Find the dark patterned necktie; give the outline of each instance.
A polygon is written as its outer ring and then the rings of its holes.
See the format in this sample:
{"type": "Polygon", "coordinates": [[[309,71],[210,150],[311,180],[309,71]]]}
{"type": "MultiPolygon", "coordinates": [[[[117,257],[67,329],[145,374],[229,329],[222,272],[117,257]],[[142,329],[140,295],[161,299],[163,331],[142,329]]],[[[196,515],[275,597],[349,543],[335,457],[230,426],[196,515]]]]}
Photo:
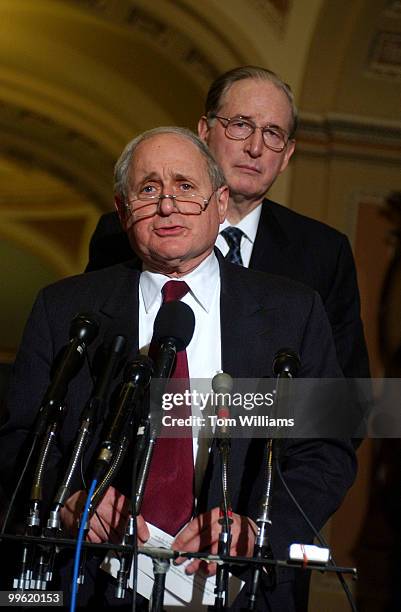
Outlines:
{"type": "Polygon", "coordinates": [[[239,265],[243,265],[243,262],[240,248],[241,240],[244,234],[244,233],[240,228],[230,226],[222,230],[221,234],[225,239],[229,247],[229,250],[225,257],[229,261],[239,265]]]}
{"type": "MultiPolygon", "coordinates": [[[[163,437],[163,428],[156,442],[141,509],[141,513],[145,519],[171,535],[175,535],[192,517],[194,504],[194,469],[191,427],[186,428],[180,427],[180,438],[163,437]]],[[[189,387],[189,376],[187,356],[186,350],[177,352],[175,366],[165,392],[174,393],[184,393],[189,387]]],[[[163,302],[179,300],[190,290],[186,282],[170,280],[162,287],[163,302]]],[[[168,413],[174,418],[185,418],[191,416],[191,406],[176,406],[168,413]]],[[[157,348],[151,344],[149,351],[151,355],[157,354],[157,348]]]]}

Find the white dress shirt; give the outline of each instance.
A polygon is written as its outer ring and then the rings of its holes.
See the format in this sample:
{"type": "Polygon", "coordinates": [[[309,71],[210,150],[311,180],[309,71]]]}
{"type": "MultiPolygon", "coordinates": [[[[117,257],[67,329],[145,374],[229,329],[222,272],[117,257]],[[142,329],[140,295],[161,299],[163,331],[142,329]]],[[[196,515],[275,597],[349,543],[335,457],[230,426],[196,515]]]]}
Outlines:
{"type": "MultiPolygon", "coordinates": [[[[207,386],[209,392],[210,382],[214,375],[221,370],[220,296],[220,274],[218,262],[215,254],[211,253],[196,269],[184,276],[176,279],[168,277],[162,274],[151,272],[145,269],[140,276],[139,287],[139,347],[141,353],[147,354],[152,337],[155,317],[162,303],[162,287],[170,280],[185,281],[190,290],[181,300],[190,306],[195,316],[195,327],[193,336],[187,348],[188,367],[189,371],[191,391],[198,387],[197,378],[204,392],[204,379],[208,379],[207,386]]],[[[208,457],[209,447],[206,438],[198,438],[197,431],[193,429],[193,452],[195,467],[196,492],[198,495],[208,457]]],[[[192,405],[192,414],[200,415],[199,411],[192,405]]]]}

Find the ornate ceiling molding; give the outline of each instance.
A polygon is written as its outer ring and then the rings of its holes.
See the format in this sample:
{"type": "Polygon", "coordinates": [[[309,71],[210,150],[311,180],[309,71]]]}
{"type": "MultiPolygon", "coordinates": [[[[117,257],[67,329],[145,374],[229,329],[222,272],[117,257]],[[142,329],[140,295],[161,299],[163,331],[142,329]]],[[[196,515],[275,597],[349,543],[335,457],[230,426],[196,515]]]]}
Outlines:
{"type": "Polygon", "coordinates": [[[381,122],[376,119],[354,117],[337,114],[330,114],[322,116],[301,112],[299,128],[297,134],[297,150],[303,153],[307,153],[331,156],[348,156],[356,158],[367,159],[367,158],[394,163],[401,166],[401,122],[381,122]]]}
{"type": "Polygon", "coordinates": [[[375,38],[372,45],[368,66],[369,73],[382,76],[394,78],[401,80],[401,32],[382,32],[376,34],[375,38]]]}
{"type": "Polygon", "coordinates": [[[242,63],[242,58],[237,46],[232,43],[221,28],[217,29],[212,20],[206,22],[201,12],[194,14],[194,6],[186,6],[184,2],[176,0],[171,3],[182,15],[182,20],[175,20],[178,25],[161,16],[151,4],[121,0],[117,2],[108,2],[101,0],[57,0],[61,3],[74,4],[79,8],[89,12],[99,18],[136,32],[145,38],[152,46],[157,47],[162,54],[172,58],[187,71],[197,78],[202,85],[207,85],[218,76],[221,71],[216,57],[210,48],[206,49],[197,43],[192,31],[184,32],[184,25],[186,20],[196,20],[197,25],[203,28],[208,38],[212,37],[218,46],[225,48],[232,57],[233,62],[242,63]]]}
{"type": "Polygon", "coordinates": [[[247,0],[247,5],[252,5],[262,18],[267,20],[272,25],[279,28],[281,35],[285,29],[292,2],[292,0],[247,0]]]}
{"type": "Polygon", "coordinates": [[[95,141],[74,129],[59,123],[49,116],[0,100],[0,129],[2,136],[0,144],[0,153],[6,157],[17,161],[25,165],[39,168],[60,179],[101,208],[110,208],[112,171],[115,160],[110,153],[106,151],[95,141]]]}
{"type": "Polygon", "coordinates": [[[388,4],[384,12],[385,15],[391,17],[401,18],[401,0],[388,0],[388,4]]]}

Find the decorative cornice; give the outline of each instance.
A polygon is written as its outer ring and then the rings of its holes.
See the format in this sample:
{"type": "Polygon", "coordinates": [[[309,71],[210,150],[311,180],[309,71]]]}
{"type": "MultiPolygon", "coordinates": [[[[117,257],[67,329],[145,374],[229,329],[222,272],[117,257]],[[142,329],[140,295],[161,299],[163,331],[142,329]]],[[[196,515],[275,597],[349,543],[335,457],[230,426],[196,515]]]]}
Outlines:
{"type": "MultiPolygon", "coordinates": [[[[203,49],[195,43],[194,39],[182,30],[162,19],[152,10],[145,7],[140,2],[129,2],[125,0],[120,0],[119,4],[114,4],[100,0],[57,0],[61,2],[73,3],[81,9],[90,11],[102,19],[116,23],[134,30],[147,39],[151,45],[155,46],[164,54],[173,58],[187,70],[189,70],[199,78],[203,84],[208,84],[216,78],[221,71],[208,54],[204,53],[203,49]]],[[[236,53],[227,40],[223,40],[223,44],[232,52],[236,53]]],[[[219,43],[221,43],[222,33],[218,32],[219,43]]],[[[176,4],[183,11],[182,2],[176,4]]],[[[207,29],[213,31],[212,23],[207,29]]]]}
{"type": "Polygon", "coordinates": [[[264,19],[271,23],[275,27],[279,27],[280,35],[284,31],[288,15],[290,11],[291,0],[247,0],[247,4],[252,4],[262,19],[264,19]]]}
{"type": "Polygon", "coordinates": [[[106,199],[103,176],[106,176],[110,185],[113,168],[114,160],[110,153],[104,150],[98,143],[87,136],[68,126],[58,122],[49,116],[0,100],[0,126],[2,134],[2,140],[0,144],[0,153],[5,156],[21,163],[42,169],[59,178],[93,202],[103,207],[108,206],[110,202],[106,199]],[[85,177],[90,176],[85,172],[85,168],[90,169],[96,168],[99,174],[99,179],[96,185],[85,177]]]}
{"type": "Polygon", "coordinates": [[[379,159],[394,162],[401,166],[401,122],[389,122],[367,117],[363,118],[337,114],[330,114],[322,116],[301,112],[299,128],[297,134],[297,149],[301,152],[306,152],[333,156],[334,155],[379,159]]]}
{"type": "Polygon", "coordinates": [[[375,36],[371,46],[370,55],[368,63],[368,74],[384,76],[399,80],[401,79],[401,32],[378,31],[375,36]]]}

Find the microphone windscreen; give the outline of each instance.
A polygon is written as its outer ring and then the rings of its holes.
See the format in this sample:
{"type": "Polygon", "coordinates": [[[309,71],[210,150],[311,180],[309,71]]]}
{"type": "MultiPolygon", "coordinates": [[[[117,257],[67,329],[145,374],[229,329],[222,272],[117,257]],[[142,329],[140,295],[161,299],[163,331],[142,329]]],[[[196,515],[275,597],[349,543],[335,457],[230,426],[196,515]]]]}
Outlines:
{"type": "Polygon", "coordinates": [[[161,344],[168,338],[174,338],[177,351],[183,350],[187,347],[191,340],[194,332],[195,324],[195,317],[193,311],[186,303],[179,301],[170,301],[162,304],[155,319],[152,342],[156,342],[157,344],[161,344]]]}
{"type": "Polygon", "coordinates": [[[138,354],[135,359],[127,364],[125,369],[124,376],[124,382],[129,382],[146,386],[150,383],[151,377],[153,373],[153,364],[152,359],[147,356],[142,355],[138,354]]]}
{"type": "Polygon", "coordinates": [[[215,393],[219,393],[223,394],[227,393],[231,393],[233,386],[233,380],[231,376],[226,373],[222,372],[215,375],[212,380],[212,388],[215,393]]]}
{"type": "Polygon", "coordinates": [[[296,376],[301,365],[299,355],[294,350],[287,348],[283,348],[278,351],[275,356],[273,361],[272,368],[274,376],[279,376],[283,374],[288,374],[293,377],[296,376]]]}
{"type": "Polygon", "coordinates": [[[85,342],[86,346],[90,344],[98,334],[100,323],[99,317],[93,313],[80,313],[75,316],[71,323],[69,332],[71,339],[75,338],[81,341],[85,342]]]}

